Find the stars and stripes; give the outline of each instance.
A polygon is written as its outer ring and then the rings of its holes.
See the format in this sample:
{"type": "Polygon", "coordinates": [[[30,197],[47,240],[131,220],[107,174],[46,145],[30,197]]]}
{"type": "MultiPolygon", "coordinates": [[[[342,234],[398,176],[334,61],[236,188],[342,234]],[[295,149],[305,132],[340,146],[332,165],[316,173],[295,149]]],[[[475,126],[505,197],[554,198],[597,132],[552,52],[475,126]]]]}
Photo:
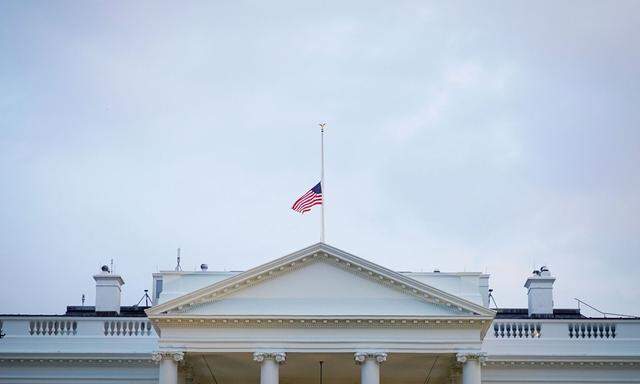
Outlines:
{"type": "Polygon", "coordinates": [[[292,207],[292,209],[303,214],[306,212],[310,211],[313,206],[323,204],[323,199],[321,183],[320,182],[296,200],[292,207]]]}

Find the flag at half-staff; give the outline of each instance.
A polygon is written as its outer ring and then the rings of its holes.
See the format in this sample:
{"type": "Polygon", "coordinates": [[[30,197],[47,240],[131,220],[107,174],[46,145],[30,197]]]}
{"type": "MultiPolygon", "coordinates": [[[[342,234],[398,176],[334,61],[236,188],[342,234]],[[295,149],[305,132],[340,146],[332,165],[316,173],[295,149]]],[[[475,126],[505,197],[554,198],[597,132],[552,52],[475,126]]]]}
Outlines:
{"type": "Polygon", "coordinates": [[[313,206],[323,204],[323,199],[321,183],[320,182],[296,200],[292,207],[293,210],[299,212],[303,214],[306,212],[310,211],[313,206]]]}

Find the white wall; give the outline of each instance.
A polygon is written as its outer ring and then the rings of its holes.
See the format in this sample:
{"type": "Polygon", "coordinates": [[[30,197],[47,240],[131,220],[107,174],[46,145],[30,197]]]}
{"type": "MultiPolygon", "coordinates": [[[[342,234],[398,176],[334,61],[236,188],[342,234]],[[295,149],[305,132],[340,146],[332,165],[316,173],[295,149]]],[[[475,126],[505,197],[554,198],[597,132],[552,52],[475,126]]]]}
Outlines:
{"type": "Polygon", "coordinates": [[[523,365],[517,364],[513,366],[508,365],[504,366],[490,364],[482,368],[482,384],[533,383],[594,384],[623,383],[640,383],[640,366],[623,366],[615,365],[611,366],[589,365],[581,365],[577,363],[561,367],[557,366],[551,366],[548,364],[531,366],[528,362],[523,365]]]}
{"type": "Polygon", "coordinates": [[[158,366],[150,362],[143,365],[126,363],[109,365],[78,363],[61,361],[53,362],[36,362],[20,363],[5,361],[0,363],[0,384],[28,383],[33,384],[45,383],[50,384],[64,383],[85,384],[118,384],[127,383],[146,384],[158,384],[158,366]]]}

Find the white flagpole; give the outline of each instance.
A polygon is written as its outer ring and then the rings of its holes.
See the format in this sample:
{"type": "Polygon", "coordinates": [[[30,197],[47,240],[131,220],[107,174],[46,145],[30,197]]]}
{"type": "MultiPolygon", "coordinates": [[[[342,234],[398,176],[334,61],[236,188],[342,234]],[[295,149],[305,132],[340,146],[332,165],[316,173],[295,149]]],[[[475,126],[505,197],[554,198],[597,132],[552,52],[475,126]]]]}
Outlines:
{"type": "Polygon", "coordinates": [[[320,123],[319,125],[321,129],[321,182],[320,180],[321,185],[322,199],[323,199],[321,207],[321,231],[320,242],[325,243],[325,214],[326,196],[324,178],[324,129],[327,123],[320,123]]]}

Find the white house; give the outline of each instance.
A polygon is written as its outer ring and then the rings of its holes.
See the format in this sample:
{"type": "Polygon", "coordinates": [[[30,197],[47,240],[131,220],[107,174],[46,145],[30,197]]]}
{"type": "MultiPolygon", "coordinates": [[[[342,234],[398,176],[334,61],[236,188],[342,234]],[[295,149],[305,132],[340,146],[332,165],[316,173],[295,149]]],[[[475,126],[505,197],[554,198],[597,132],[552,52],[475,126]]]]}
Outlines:
{"type": "Polygon", "coordinates": [[[244,272],[167,271],[154,274],[153,307],[120,306],[121,277],[104,270],[96,275],[96,306],[68,307],[65,315],[0,315],[0,383],[134,383],[295,384],[328,383],[332,384],[549,383],[640,383],[640,318],[587,318],[575,309],[558,309],[553,306],[554,277],[544,268],[526,279],[529,306],[522,309],[489,309],[489,276],[481,273],[395,272],[321,242],[244,272]]]}

